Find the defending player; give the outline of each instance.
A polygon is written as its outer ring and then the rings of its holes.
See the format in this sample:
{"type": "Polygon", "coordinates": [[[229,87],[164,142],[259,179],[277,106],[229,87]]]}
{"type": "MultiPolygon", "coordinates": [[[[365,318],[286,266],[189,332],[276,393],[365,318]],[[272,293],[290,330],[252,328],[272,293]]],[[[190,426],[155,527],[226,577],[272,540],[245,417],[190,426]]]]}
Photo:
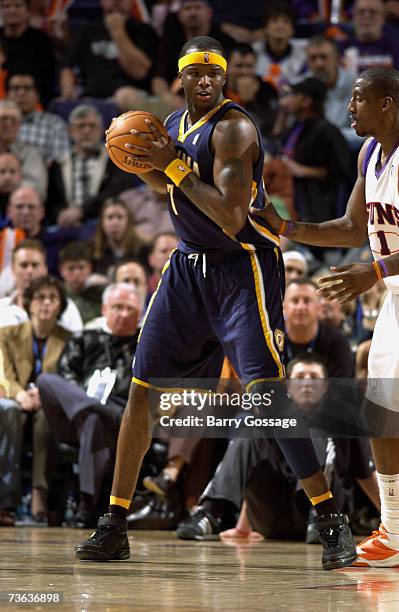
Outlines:
{"type": "MultiPolygon", "coordinates": [[[[174,113],[167,119],[166,125],[170,138],[163,137],[152,123],[148,124],[155,137],[154,143],[141,134],[145,147],[127,145],[134,159],[138,156],[151,164],[154,170],[142,177],[157,191],[170,194],[170,213],[180,242],[166,266],[156,293],[147,311],[134,363],[131,390],[120,431],[109,513],[100,518],[96,532],[75,548],[77,558],[95,560],[125,559],[129,557],[126,517],[142,460],[151,440],[151,429],[148,416],[148,395],[152,379],[159,377],[173,381],[179,378],[218,378],[224,353],[228,356],[246,389],[260,392],[267,381],[283,379],[284,326],[282,310],[283,272],[278,238],[264,223],[248,215],[250,204],[259,209],[264,208],[265,198],[263,182],[263,151],[258,130],[243,109],[222,96],[226,75],[226,63],[220,43],[207,37],[196,37],[183,47],[179,64],[179,72],[187,103],[187,110],[174,113]]],[[[300,479],[318,514],[317,525],[323,544],[323,567],[328,570],[350,564],[355,557],[355,545],[346,517],[339,513],[322,473],[310,439],[279,439],[279,443],[293,470],[300,479]]]]}
{"type": "MultiPolygon", "coordinates": [[[[353,119],[352,125],[359,136],[372,136],[363,145],[358,157],[358,177],[348,203],[345,215],[341,218],[319,224],[299,223],[281,220],[271,204],[259,215],[273,227],[297,242],[322,246],[356,247],[362,245],[368,235],[375,261],[371,264],[356,264],[335,269],[336,274],[319,280],[323,286],[320,293],[330,299],[336,298],[343,303],[352,299],[383,278],[388,292],[376,323],[368,361],[368,376],[371,382],[367,396],[374,404],[373,411],[391,419],[399,409],[399,275],[399,179],[399,71],[392,68],[379,67],[369,69],[360,74],[354,83],[349,109],[353,119]],[[340,282],[331,286],[332,281],[340,282]]],[[[358,559],[355,564],[376,567],[399,567],[399,437],[387,439],[373,438],[372,444],[381,498],[381,528],[358,546],[358,559]]],[[[399,423],[399,415],[395,422],[396,433],[399,423]]]]}

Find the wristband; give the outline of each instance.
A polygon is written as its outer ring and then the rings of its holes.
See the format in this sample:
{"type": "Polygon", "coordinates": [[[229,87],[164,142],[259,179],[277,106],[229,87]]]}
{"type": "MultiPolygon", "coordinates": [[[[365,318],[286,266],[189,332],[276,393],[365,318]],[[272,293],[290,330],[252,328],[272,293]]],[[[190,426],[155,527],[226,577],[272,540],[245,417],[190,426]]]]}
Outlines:
{"type": "Polygon", "coordinates": [[[318,496],[312,497],[310,499],[311,502],[313,506],[314,506],[322,502],[332,498],[333,496],[331,492],[332,491],[328,491],[323,494],[318,496]]]}
{"type": "Polygon", "coordinates": [[[192,169],[184,162],[176,157],[165,169],[164,172],[167,177],[171,179],[174,184],[178,187],[183,180],[192,172],[192,169]]]}
{"type": "Polygon", "coordinates": [[[278,234],[284,236],[289,237],[292,233],[294,229],[294,221],[290,220],[283,220],[279,229],[278,234]]]}
{"type": "Polygon", "coordinates": [[[377,263],[382,274],[383,278],[389,276],[389,272],[386,264],[383,258],[381,258],[377,260],[377,263]]]}

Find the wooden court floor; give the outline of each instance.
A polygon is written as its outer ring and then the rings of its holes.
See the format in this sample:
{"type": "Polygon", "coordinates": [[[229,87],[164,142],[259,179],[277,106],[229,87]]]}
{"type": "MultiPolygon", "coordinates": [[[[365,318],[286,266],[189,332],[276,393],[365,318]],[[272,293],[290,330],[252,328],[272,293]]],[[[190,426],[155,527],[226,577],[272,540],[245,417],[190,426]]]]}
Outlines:
{"type": "Polygon", "coordinates": [[[152,612],[242,611],[247,612],[259,611],[332,612],[351,611],[399,612],[399,570],[346,569],[327,572],[322,570],[320,564],[321,546],[275,541],[234,546],[219,542],[179,542],[171,532],[130,532],[132,553],[130,561],[107,563],[79,562],[73,558],[72,546],[88,532],[61,528],[0,528],[0,610],[57,610],[99,612],[124,612],[129,610],[152,612]],[[63,592],[63,604],[7,604],[7,593],[33,593],[63,592]]]}

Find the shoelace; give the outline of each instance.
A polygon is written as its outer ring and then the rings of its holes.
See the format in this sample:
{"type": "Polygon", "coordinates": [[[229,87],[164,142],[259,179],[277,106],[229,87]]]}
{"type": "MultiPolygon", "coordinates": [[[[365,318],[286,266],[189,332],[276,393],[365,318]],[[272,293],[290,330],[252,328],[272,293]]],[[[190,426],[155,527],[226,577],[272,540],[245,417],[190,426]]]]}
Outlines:
{"type": "Polygon", "coordinates": [[[103,535],[105,531],[110,529],[114,529],[114,527],[110,525],[102,525],[99,527],[97,527],[96,531],[88,538],[91,540],[96,541],[96,539],[103,535]]]}
{"type": "Polygon", "coordinates": [[[337,527],[333,528],[329,528],[323,529],[319,532],[328,545],[328,547],[337,548],[339,545],[339,537],[341,529],[341,527],[337,527]]]}

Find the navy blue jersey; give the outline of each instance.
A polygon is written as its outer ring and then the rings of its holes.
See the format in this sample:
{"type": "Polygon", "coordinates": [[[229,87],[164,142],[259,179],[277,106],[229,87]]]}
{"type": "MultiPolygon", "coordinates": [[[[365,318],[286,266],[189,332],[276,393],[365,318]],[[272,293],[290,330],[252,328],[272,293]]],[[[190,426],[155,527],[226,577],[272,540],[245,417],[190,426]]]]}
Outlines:
{"type": "MultiPolygon", "coordinates": [[[[254,218],[248,214],[244,227],[234,236],[229,236],[213,221],[195,206],[186,195],[167,178],[170,199],[169,208],[175,231],[180,238],[179,249],[185,253],[193,253],[227,251],[254,251],[260,249],[274,249],[279,243],[279,238],[258,218],[254,218]]],[[[214,156],[211,149],[211,139],[216,123],[231,109],[237,110],[243,113],[252,121],[244,109],[229,99],[224,100],[187,130],[187,110],[178,111],[169,116],[165,125],[176,146],[178,156],[207,184],[214,185],[213,176],[214,156]]],[[[253,168],[252,197],[248,204],[260,209],[265,207],[265,194],[263,180],[263,163],[264,153],[262,143],[257,129],[260,154],[253,168]]]]}

